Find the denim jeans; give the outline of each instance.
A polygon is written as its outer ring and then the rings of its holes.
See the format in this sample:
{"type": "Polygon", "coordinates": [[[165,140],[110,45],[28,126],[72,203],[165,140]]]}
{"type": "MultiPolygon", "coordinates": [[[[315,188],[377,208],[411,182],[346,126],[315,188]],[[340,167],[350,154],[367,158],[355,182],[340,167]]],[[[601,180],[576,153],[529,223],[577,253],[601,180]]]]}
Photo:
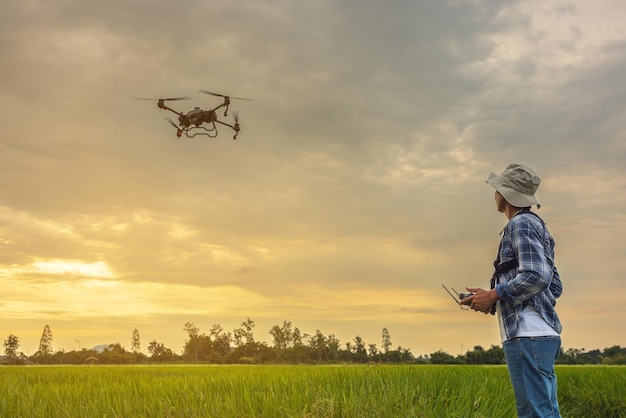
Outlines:
{"type": "Polygon", "coordinates": [[[503,348],[508,369],[514,390],[518,417],[523,418],[560,418],[560,413],[557,398],[557,379],[554,369],[554,364],[560,350],[561,340],[559,336],[552,336],[548,337],[522,337],[514,338],[503,343],[503,348]]]}

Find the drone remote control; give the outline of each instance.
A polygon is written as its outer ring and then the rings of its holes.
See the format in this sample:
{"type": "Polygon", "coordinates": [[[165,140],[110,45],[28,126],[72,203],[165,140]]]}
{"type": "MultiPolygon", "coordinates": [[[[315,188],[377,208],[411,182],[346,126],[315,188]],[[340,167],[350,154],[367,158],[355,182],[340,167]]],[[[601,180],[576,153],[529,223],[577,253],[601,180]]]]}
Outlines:
{"type": "Polygon", "coordinates": [[[461,304],[461,301],[466,298],[475,294],[473,293],[458,293],[453,287],[452,290],[455,294],[452,293],[446,286],[442,284],[442,286],[450,295],[459,306],[460,304],[462,309],[470,309],[465,305],[461,304]],[[456,293],[456,298],[455,296],[456,293]]]}

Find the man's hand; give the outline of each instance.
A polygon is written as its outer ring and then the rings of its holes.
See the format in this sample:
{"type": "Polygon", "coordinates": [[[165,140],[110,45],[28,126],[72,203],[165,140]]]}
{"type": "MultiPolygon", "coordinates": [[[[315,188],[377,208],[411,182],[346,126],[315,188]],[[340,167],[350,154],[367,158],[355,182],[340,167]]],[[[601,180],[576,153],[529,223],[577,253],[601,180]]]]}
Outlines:
{"type": "Polygon", "coordinates": [[[473,310],[478,312],[482,312],[486,314],[490,312],[491,308],[496,302],[499,298],[495,289],[487,290],[479,288],[473,288],[465,287],[470,292],[474,295],[464,298],[459,302],[463,305],[467,305],[473,310]]]}

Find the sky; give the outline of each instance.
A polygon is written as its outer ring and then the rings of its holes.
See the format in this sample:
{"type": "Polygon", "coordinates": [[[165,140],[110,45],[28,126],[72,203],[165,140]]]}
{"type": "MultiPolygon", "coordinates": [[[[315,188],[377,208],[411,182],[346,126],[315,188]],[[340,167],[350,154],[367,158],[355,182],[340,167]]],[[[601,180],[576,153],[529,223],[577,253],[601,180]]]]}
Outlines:
{"type": "Polygon", "coordinates": [[[155,339],[179,354],[187,338],[182,326],[190,321],[207,334],[214,323],[231,332],[249,318],[255,323],[254,340],[273,343],[269,330],[287,320],[305,334],[335,335],[344,345],[358,337],[381,348],[382,328],[388,329],[393,347],[408,348],[417,356],[441,350],[455,354],[500,343],[496,318],[459,309],[441,287],[488,287],[505,217],[496,211],[487,176],[516,161],[532,165],[541,175],[539,212],[556,240],[556,260],[565,290],[556,307],[563,324],[563,348],[601,349],[626,343],[623,296],[626,291],[626,30],[623,24],[626,3],[619,0],[402,0],[387,2],[366,0],[150,1],[4,0],[0,20],[0,247],[0,340],[16,334],[26,355],[36,352],[45,324],[52,328],[54,349],[68,351],[116,342],[130,350],[133,329],[139,330],[143,351],[155,339]],[[219,128],[217,137],[178,138],[155,103],[132,99],[188,96],[192,99],[167,103],[184,113],[196,106],[206,109],[220,105],[220,98],[199,93],[200,89],[253,100],[233,100],[230,110],[238,110],[242,129],[236,141],[229,129],[219,128]]]}

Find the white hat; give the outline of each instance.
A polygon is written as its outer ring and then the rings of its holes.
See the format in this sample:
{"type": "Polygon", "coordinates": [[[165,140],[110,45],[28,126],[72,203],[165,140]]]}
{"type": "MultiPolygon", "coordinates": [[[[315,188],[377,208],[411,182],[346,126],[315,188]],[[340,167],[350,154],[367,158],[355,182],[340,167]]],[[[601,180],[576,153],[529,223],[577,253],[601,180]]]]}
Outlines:
{"type": "Polygon", "coordinates": [[[541,181],[540,177],[532,168],[525,164],[509,164],[501,174],[491,173],[486,181],[490,185],[503,196],[508,203],[516,207],[523,208],[535,205],[539,208],[540,204],[535,195],[541,181]]]}

